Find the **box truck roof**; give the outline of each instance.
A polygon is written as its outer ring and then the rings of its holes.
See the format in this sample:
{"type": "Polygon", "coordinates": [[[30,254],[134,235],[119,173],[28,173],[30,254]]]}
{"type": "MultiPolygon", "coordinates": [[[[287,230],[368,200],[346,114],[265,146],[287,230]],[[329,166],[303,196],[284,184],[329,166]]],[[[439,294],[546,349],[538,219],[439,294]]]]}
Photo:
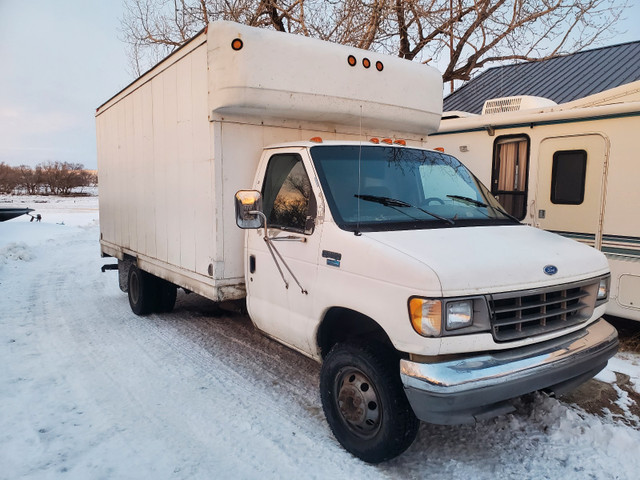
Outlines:
{"type": "Polygon", "coordinates": [[[321,121],[378,128],[393,124],[395,130],[421,134],[433,131],[438,127],[442,109],[442,81],[440,73],[434,68],[395,57],[335,44],[307,37],[248,27],[230,22],[214,22],[208,30],[209,60],[211,67],[210,87],[213,112],[221,115],[234,114],[264,115],[311,121],[321,121]],[[232,45],[238,40],[237,49],[232,45]]]}
{"type": "Polygon", "coordinates": [[[251,116],[253,122],[281,119],[380,129],[384,128],[424,135],[437,130],[442,112],[442,77],[436,69],[425,65],[391,56],[301,36],[246,26],[231,22],[219,21],[210,24],[208,28],[99,108],[96,115],[100,115],[105,110],[197,48],[206,43],[208,78],[208,105],[212,120],[233,117],[242,121],[251,116]]]}

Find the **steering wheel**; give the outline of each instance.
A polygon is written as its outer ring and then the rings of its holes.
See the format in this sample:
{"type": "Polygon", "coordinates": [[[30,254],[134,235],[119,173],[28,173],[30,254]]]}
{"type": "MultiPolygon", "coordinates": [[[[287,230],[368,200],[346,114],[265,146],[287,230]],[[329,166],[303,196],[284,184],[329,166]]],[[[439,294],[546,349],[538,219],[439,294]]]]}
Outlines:
{"type": "Polygon", "coordinates": [[[435,202],[441,204],[439,205],[444,205],[445,203],[441,198],[435,197],[429,197],[427,198],[421,202],[421,204],[427,206],[431,204],[431,202],[435,202]]]}

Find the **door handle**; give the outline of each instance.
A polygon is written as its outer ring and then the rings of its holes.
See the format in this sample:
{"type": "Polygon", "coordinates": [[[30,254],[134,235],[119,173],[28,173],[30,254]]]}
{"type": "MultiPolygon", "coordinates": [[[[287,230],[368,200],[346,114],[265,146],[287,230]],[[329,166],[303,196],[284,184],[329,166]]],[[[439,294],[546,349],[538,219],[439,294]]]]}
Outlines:
{"type": "Polygon", "coordinates": [[[254,255],[250,255],[249,258],[249,269],[251,274],[255,273],[256,267],[256,259],[254,255]]]}

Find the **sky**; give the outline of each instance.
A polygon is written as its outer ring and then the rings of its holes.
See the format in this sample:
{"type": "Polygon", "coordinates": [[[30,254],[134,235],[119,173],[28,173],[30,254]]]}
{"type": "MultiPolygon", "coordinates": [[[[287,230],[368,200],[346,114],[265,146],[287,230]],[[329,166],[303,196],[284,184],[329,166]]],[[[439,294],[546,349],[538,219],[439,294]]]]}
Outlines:
{"type": "MultiPolygon", "coordinates": [[[[97,169],[95,139],[95,109],[133,80],[128,61],[126,45],[121,39],[120,22],[123,12],[123,0],[0,0],[0,161],[15,166],[23,164],[34,166],[46,161],[62,161],[81,164],[90,169],[97,169]]],[[[640,1],[634,0],[619,28],[622,33],[599,46],[640,40],[640,1]]]]}

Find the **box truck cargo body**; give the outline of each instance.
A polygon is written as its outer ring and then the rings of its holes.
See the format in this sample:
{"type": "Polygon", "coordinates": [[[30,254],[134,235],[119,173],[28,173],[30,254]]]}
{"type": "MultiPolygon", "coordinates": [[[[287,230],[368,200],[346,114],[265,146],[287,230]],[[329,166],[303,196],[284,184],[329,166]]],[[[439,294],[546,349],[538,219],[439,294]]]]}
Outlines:
{"type": "Polygon", "coordinates": [[[246,30],[238,37],[244,43],[240,51],[233,50],[227,35],[215,35],[223,25],[202,33],[99,108],[97,118],[98,161],[100,165],[101,243],[104,253],[118,257],[133,253],[145,269],[190,290],[218,300],[243,297],[244,285],[242,248],[243,232],[235,227],[233,197],[236,191],[252,184],[263,147],[280,142],[304,140],[320,135],[325,139],[356,139],[399,134],[411,144],[422,145],[428,131],[438,127],[442,99],[428,93],[439,77],[436,71],[397,59],[368,54],[373,65],[369,69],[349,67],[348,58],[354,49],[335,45],[327,52],[325,44],[302,37],[271,35],[266,49],[261,31],[246,30]],[[426,93],[415,98],[396,86],[401,82],[407,88],[426,93]],[[318,70],[333,78],[330,82],[318,70]],[[385,89],[382,98],[377,88],[385,89]]]}
{"type": "Polygon", "coordinates": [[[245,298],[252,323],[268,336],[321,362],[320,394],[325,415],[336,438],[348,451],[368,462],[380,462],[402,453],[416,437],[419,420],[443,424],[471,422],[512,410],[511,399],[536,390],[563,392],[595,375],[617,350],[617,333],[602,317],[608,298],[609,269],[603,254],[576,242],[521,224],[508,215],[480,182],[454,157],[426,148],[427,135],[438,130],[442,106],[442,78],[435,69],[401,59],[306,38],[218,21],[100,107],[96,112],[100,185],[101,255],[117,258],[120,284],[136,314],[171,311],[178,286],[217,301],[245,298]]]}

